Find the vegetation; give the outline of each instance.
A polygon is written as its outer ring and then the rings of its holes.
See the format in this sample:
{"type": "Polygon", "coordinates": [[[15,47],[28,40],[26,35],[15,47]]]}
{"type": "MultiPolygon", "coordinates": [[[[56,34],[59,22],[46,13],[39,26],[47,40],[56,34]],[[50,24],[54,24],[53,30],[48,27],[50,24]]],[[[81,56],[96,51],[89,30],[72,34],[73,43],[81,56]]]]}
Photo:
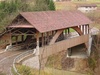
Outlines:
{"type": "Polygon", "coordinates": [[[18,72],[22,75],[50,75],[52,74],[49,74],[46,72],[42,70],[41,71],[34,69],[28,67],[24,65],[17,65],[18,72]],[[41,74],[39,74],[39,73],[40,73],[41,74]]]}
{"type": "Polygon", "coordinates": [[[7,75],[4,73],[0,72],[0,75],[7,75]]]}
{"type": "Polygon", "coordinates": [[[55,10],[55,6],[53,0],[35,0],[34,6],[34,10],[37,11],[42,11],[51,10],[55,10]]]}
{"type": "Polygon", "coordinates": [[[0,2],[0,26],[1,30],[0,28],[1,32],[4,28],[5,30],[6,25],[8,25],[14,18],[19,12],[26,11],[32,11],[32,9],[29,4],[25,4],[27,3],[20,1],[22,0],[12,0],[10,1],[6,1],[0,2]]]}
{"type": "Polygon", "coordinates": [[[91,55],[88,59],[89,68],[90,68],[89,74],[92,75],[98,75],[98,74],[100,67],[99,69],[100,64],[99,66],[100,60],[99,62],[100,58],[99,55],[100,57],[99,52],[100,54],[100,34],[93,37],[93,39],[92,50],[91,55]],[[98,69],[98,71],[95,72],[96,69],[98,69]]]}
{"type": "Polygon", "coordinates": [[[93,22],[92,25],[94,27],[100,28],[100,12],[98,11],[93,11],[95,12],[91,12],[86,14],[92,21],[93,22]]]}
{"type": "Polygon", "coordinates": [[[63,56],[64,53],[62,52],[60,53],[59,53],[49,56],[47,61],[46,66],[47,67],[58,69],[62,69],[62,63],[61,65],[63,56]]]}
{"type": "Polygon", "coordinates": [[[16,14],[17,16],[19,12],[34,11],[42,11],[51,10],[55,10],[55,6],[52,0],[33,0],[34,2],[34,4],[31,4],[31,5],[25,1],[23,0],[9,0],[1,2],[0,3],[0,31],[4,30],[7,25],[11,23],[10,22],[16,17],[16,14]]]}

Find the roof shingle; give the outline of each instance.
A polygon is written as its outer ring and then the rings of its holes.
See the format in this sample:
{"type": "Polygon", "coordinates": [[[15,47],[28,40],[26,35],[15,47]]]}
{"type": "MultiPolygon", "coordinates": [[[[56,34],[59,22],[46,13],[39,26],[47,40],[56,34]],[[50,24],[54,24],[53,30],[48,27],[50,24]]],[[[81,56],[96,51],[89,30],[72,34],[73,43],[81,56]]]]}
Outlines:
{"type": "Polygon", "coordinates": [[[79,11],[44,11],[40,12],[23,12],[19,14],[24,17],[32,26],[33,24],[33,28],[34,26],[38,31],[42,33],[42,32],[46,32],[60,29],[71,27],[81,25],[88,24],[92,23],[91,22],[84,14],[79,11]]]}

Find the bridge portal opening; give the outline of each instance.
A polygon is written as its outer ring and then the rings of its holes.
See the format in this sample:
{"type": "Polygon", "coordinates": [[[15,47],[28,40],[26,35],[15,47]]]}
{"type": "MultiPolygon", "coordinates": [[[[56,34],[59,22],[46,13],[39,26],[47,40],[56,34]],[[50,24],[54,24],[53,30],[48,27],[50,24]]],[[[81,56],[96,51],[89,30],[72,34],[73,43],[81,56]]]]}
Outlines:
{"type": "Polygon", "coordinates": [[[67,53],[67,57],[74,58],[87,58],[87,49],[85,45],[83,44],[81,44],[70,48],[68,48],[67,53]]]}

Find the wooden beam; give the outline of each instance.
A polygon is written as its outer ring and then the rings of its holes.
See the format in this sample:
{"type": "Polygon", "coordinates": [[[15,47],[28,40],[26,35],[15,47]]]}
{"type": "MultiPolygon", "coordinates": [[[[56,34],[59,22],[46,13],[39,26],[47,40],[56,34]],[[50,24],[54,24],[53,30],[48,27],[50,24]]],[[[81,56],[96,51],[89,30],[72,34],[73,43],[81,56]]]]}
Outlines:
{"type": "Polygon", "coordinates": [[[87,32],[87,25],[85,25],[85,34],[89,34],[87,32]]]}
{"type": "Polygon", "coordinates": [[[36,46],[37,44],[36,48],[37,52],[36,55],[39,55],[39,32],[36,32],[36,46]]]}
{"type": "Polygon", "coordinates": [[[88,30],[88,35],[89,33],[89,23],[87,26],[88,30]]]}
{"type": "Polygon", "coordinates": [[[34,35],[32,34],[11,34],[14,35],[34,35]]]}
{"type": "Polygon", "coordinates": [[[70,33],[70,29],[68,27],[68,35],[70,33]]]}
{"type": "Polygon", "coordinates": [[[43,59],[44,59],[48,57],[53,54],[55,54],[64,50],[68,50],[67,49],[81,44],[86,43],[87,43],[89,39],[89,35],[87,34],[88,35],[84,35],[76,37],[69,39],[64,40],[59,42],[57,42],[54,44],[48,46],[42,47],[40,49],[40,56],[41,54],[43,59]]]}
{"type": "Polygon", "coordinates": [[[21,37],[22,43],[24,40],[24,35],[22,35],[21,37]]]}
{"type": "Polygon", "coordinates": [[[82,25],[82,31],[84,35],[84,25],[82,25]]]}
{"type": "MultiPolygon", "coordinates": [[[[77,31],[79,35],[83,35],[83,33],[80,28],[79,29],[77,25],[76,27],[72,27],[73,29],[77,31]]],[[[87,43],[84,43],[86,47],[87,49],[88,47],[87,43]]],[[[89,25],[88,24],[88,26],[89,26],[89,25]]]]}
{"type": "Polygon", "coordinates": [[[10,30],[10,45],[12,45],[12,35],[10,30]]]}
{"type": "Polygon", "coordinates": [[[18,42],[18,36],[16,36],[16,45],[18,42]]]}
{"type": "Polygon", "coordinates": [[[78,32],[79,35],[83,35],[83,33],[80,28],[77,27],[79,26],[74,26],[76,27],[70,27],[72,28],[77,32],[78,32]]]}
{"type": "Polygon", "coordinates": [[[64,29],[60,30],[59,29],[51,40],[49,44],[54,44],[57,39],[61,33],[62,33],[64,29]]]}
{"type": "Polygon", "coordinates": [[[44,45],[44,33],[42,33],[42,48],[44,45]]]}

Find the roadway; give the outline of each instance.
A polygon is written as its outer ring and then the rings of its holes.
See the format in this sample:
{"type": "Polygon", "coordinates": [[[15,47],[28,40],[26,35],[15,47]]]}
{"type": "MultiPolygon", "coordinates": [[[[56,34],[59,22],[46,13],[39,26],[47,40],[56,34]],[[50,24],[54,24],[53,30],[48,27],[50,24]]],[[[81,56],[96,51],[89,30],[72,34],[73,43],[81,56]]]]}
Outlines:
{"type": "Polygon", "coordinates": [[[2,72],[6,74],[7,75],[12,75],[11,70],[13,63],[14,58],[20,54],[26,51],[24,50],[20,50],[18,51],[8,51],[0,54],[0,72],[2,72]]]}

